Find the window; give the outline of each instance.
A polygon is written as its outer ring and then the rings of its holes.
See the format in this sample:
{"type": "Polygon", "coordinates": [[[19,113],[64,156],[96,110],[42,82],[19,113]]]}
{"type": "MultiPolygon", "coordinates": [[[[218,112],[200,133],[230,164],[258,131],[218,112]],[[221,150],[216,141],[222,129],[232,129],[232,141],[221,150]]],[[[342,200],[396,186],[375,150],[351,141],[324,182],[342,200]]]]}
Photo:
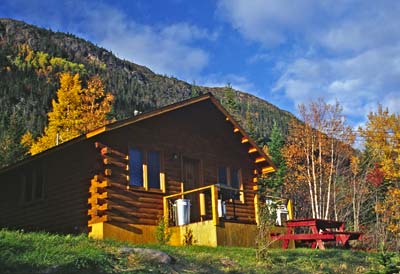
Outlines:
{"type": "MultiPolygon", "coordinates": [[[[219,184],[228,186],[234,189],[241,190],[243,190],[242,178],[241,173],[241,169],[233,167],[229,167],[223,166],[218,168],[218,182],[219,184]]],[[[244,192],[242,191],[235,191],[235,193],[240,195],[235,195],[235,200],[240,200],[243,204],[244,202],[244,192]]]]}
{"type": "Polygon", "coordinates": [[[218,168],[218,183],[221,184],[229,186],[233,188],[235,188],[239,189],[242,187],[241,183],[241,170],[238,168],[228,167],[224,166],[218,168]]]}
{"type": "Polygon", "coordinates": [[[219,167],[218,170],[218,183],[221,184],[227,185],[228,180],[227,179],[227,168],[225,167],[219,167]]]}
{"type": "Polygon", "coordinates": [[[43,190],[44,185],[43,174],[41,169],[37,169],[39,170],[36,170],[35,175],[34,190],[33,197],[35,200],[42,199],[44,195],[43,194],[44,191],[43,190]]]}
{"type": "Polygon", "coordinates": [[[29,171],[26,173],[22,175],[22,183],[23,191],[22,189],[23,197],[23,202],[25,203],[29,203],[44,199],[44,179],[43,172],[42,168],[37,168],[37,169],[29,171]]]}
{"type": "Polygon", "coordinates": [[[148,152],[147,157],[148,178],[148,187],[151,188],[160,188],[160,153],[158,152],[150,151],[152,152],[148,152]]]}
{"type": "Polygon", "coordinates": [[[130,149],[129,150],[129,173],[130,185],[133,186],[143,186],[143,154],[141,150],[133,148],[132,148],[130,149]]]}
{"type": "Polygon", "coordinates": [[[25,186],[24,193],[24,202],[26,203],[30,203],[32,200],[32,192],[33,184],[32,177],[29,175],[24,177],[25,181],[24,188],[25,186]]]}
{"type": "Polygon", "coordinates": [[[231,187],[236,188],[240,188],[239,170],[240,169],[234,168],[230,168],[230,177],[231,181],[230,183],[231,187]]]}
{"type": "Polygon", "coordinates": [[[142,187],[146,189],[159,189],[164,190],[164,175],[162,171],[161,160],[161,153],[157,151],[146,151],[135,148],[129,148],[129,183],[131,186],[142,187]]]}

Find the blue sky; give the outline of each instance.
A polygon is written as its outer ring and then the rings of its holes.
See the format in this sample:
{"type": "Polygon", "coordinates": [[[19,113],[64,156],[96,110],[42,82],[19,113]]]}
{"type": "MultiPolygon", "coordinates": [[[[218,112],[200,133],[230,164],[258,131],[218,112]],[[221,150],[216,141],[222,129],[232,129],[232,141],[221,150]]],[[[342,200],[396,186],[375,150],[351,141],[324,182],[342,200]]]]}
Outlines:
{"type": "Polygon", "coordinates": [[[223,86],[230,82],[233,87],[260,97],[295,114],[297,105],[321,97],[328,102],[339,100],[350,123],[354,126],[364,123],[367,113],[376,109],[378,102],[388,107],[391,112],[400,113],[400,1],[368,0],[217,0],[188,1],[180,0],[149,0],[93,1],[75,0],[61,1],[41,0],[3,0],[0,4],[0,16],[17,19],[46,28],[75,34],[111,51],[119,57],[148,67],[158,73],[176,77],[189,82],[209,86],[223,86]]]}

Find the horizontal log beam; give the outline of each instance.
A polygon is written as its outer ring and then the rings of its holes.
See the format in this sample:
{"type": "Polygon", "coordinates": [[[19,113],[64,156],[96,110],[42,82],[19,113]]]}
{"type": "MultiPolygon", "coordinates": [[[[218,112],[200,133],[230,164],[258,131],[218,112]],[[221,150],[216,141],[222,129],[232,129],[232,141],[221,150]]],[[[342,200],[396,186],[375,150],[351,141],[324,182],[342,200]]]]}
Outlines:
{"type": "Polygon", "coordinates": [[[105,146],[106,147],[101,148],[101,154],[104,155],[114,155],[126,160],[128,160],[128,155],[125,154],[109,147],[105,146]]]}
{"type": "Polygon", "coordinates": [[[118,167],[124,170],[129,170],[129,164],[128,166],[127,162],[118,161],[115,159],[107,157],[103,158],[103,163],[106,165],[113,165],[118,167]]]}
{"type": "Polygon", "coordinates": [[[109,217],[106,215],[100,217],[96,217],[89,219],[88,224],[88,226],[92,226],[90,225],[97,223],[105,222],[109,221],[109,217]]]}
{"type": "Polygon", "coordinates": [[[266,158],[262,157],[259,157],[255,159],[255,163],[258,163],[266,161],[266,158]]]}
{"type": "Polygon", "coordinates": [[[112,199],[107,201],[107,202],[111,207],[115,207],[133,208],[137,209],[140,211],[144,211],[150,209],[158,210],[162,210],[163,206],[162,203],[145,203],[136,201],[132,201],[128,199],[120,200],[122,199],[112,199]]]}

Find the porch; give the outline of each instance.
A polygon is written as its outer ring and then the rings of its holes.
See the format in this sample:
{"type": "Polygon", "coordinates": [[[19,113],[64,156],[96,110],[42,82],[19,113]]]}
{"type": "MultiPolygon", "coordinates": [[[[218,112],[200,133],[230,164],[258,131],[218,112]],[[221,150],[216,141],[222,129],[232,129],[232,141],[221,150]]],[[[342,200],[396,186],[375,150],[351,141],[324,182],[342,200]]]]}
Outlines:
{"type": "Polygon", "coordinates": [[[195,189],[185,191],[163,197],[164,221],[168,223],[169,229],[172,234],[169,244],[174,245],[183,245],[189,234],[192,238],[191,243],[197,245],[216,246],[220,245],[231,246],[254,246],[257,232],[258,212],[258,194],[256,189],[251,191],[240,190],[218,184],[214,184],[195,189]],[[178,208],[181,201],[186,202],[186,208],[178,208]],[[245,201],[244,197],[249,195],[253,196],[252,201],[245,201]]]}
{"type": "MultiPolygon", "coordinates": [[[[177,246],[184,245],[188,234],[191,233],[192,237],[191,244],[197,245],[214,246],[224,245],[225,246],[254,246],[257,233],[257,227],[258,215],[257,211],[258,195],[257,190],[249,191],[234,189],[227,186],[222,186],[218,184],[214,184],[166,196],[159,196],[162,200],[164,221],[168,223],[168,229],[171,234],[170,240],[168,244],[177,246]],[[174,210],[175,201],[183,199],[189,201],[191,205],[188,213],[191,215],[184,224],[177,224],[176,206],[174,210]],[[245,194],[247,198],[252,196],[252,200],[242,201],[245,194]]],[[[103,212],[105,219],[90,225],[91,229],[89,236],[98,239],[113,239],[121,241],[126,241],[134,243],[157,243],[156,235],[157,225],[135,223],[133,220],[129,223],[125,223],[115,222],[116,218],[111,216],[112,206],[108,206],[108,209],[103,212]]],[[[108,195],[110,197],[105,199],[106,204],[111,204],[112,195],[108,195]]],[[[109,194],[112,194],[114,186],[106,187],[109,194]]]]}

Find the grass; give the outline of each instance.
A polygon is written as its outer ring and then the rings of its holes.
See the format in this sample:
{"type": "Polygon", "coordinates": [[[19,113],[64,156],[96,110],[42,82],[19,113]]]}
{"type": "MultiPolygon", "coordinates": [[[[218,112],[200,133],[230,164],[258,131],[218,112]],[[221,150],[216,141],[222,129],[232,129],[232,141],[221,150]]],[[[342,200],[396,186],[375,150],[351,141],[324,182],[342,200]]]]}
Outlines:
{"type": "Polygon", "coordinates": [[[139,246],[160,250],[165,252],[174,258],[174,262],[170,264],[162,264],[135,253],[121,254],[118,248],[134,245],[111,241],[98,241],[92,240],[83,235],[77,236],[42,233],[26,233],[19,231],[0,230],[0,273],[125,273],[372,273],[398,273],[400,269],[400,255],[392,253],[385,255],[360,251],[329,249],[324,251],[305,249],[286,250],[274,249],[270,251],[266,260],[260,261],[256,260],[255,248],[223,247],[214,248],[197,246],[177,247],[154,245],[139,246]]]}

